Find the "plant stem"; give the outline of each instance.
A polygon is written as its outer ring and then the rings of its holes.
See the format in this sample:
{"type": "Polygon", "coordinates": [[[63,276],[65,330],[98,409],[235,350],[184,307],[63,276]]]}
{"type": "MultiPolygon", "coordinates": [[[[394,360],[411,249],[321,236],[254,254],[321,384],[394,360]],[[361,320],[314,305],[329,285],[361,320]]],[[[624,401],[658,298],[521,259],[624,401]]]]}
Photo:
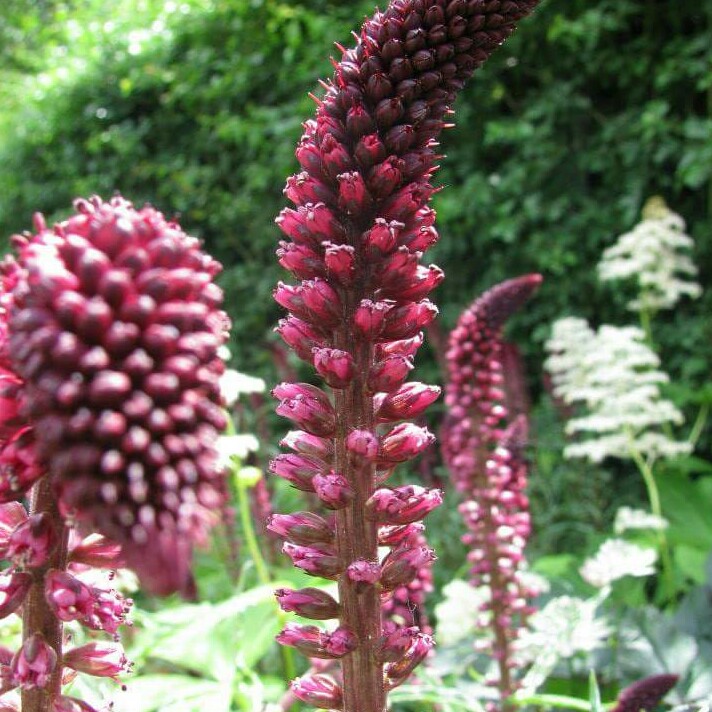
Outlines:
{"type": "MultiPolygon", "coordinates": [[[[373,403],[365,382],[373,358],[371,344],[355,340],[352,330],[343,327],[336,333],[335,346],[354,354],[356,377],[347,389],[334,389],[337,418],[337,428],[335,440],[335,470],[346,477],[356,494],[347,507],[336,513],[336,543],[339,556],[345,567],[357,559],[378,561],[377,526],[364,517],[366,502],[375,490],[375,466],[355,467],[346,453],[346,438],[353,429],[374,430],[373,403]]],[[[358,639],[358,647],[342,660],[344,704],[343,712],[386,712],[386,695],[382,665],[375,660],[375,647],[382,633],[382,613],[379,589],[374,586],[367,586],[360,591],[345,573],[339,578],[339,596],[341,608],[340,623],[353,631],[358,639]]],[[[346,304],[347,316],[343,319],[343,324],[351,324],[353,311],[360,300],[352,293],[353,302],[346,304]]]]}
{"type": "Polygon", "coordinates": [[[42,635],[46,643],[53,648],[57,656],[56,667],[46,687],[39,689],[23,689],[21,694],[22,708],[23,712],[49,712],[52,698],[61,693],[62,663],[63,625],[50,608],[45,596],[45,575],[51,569],[65,570],[67,562],[68,542],[69,529],[65,526],[58,509],[57,499],[53,490],[51,478],[48,474],[34,486],[31,496],[30,514],[48,513],[58,535],[58,542],[45,565],[31,570],[33,582],[23,607],[23,641],[37,633],[42,635]]]}
{"type": "Polygon", "coordinates": [[[709,404],[705,403],[701,405],[701,406],[695,421],[688,437],[688,441],[694,448],[706,424],[709,413],[709,404]]]}
{"type": "MultiPolygon", "coordinates": [[[[270,586],[273,582],[267,565],[261,552],[253,524],[246,484],[239,475],[236,463],[232,468],[237,496],[238,507],[242,529],[250,556],[254,564],[258,579],[264,586],[270,586]]],[[[296,668],[292,649],[285,646],[280,646],[284,670],[285,680],[293,679],[296,675],[296,668]]],[[[278,609],[278,616],[281,621],[284,617],[283,612],[278,609]]]]}
{"type": "MultiPolygon", "coordinates": [[[[652,513],[658,517],[663,518],[660,496],[652,468],[630,440],[629,445],[629,451],[644,479],[652,513]]],[[[657,533],[658,543],[660,552],[664,585],[662,589],[664,600],[670,600],[674,593],[674,587],[673,566],[668,543],[664,530],[660,529],[657,533]]]]}

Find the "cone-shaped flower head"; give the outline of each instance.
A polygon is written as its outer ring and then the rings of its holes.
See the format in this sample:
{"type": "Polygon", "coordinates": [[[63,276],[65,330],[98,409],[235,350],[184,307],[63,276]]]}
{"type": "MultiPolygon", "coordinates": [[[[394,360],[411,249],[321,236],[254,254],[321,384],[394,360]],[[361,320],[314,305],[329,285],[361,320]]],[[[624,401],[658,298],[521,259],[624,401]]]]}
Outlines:
{"type": "Polygon", "coordinates": [[[500,427],[505,416],[504,400],[505,396],[502,362],[503,346],[502,330],[508,318],[523,306],[543,281],[539,274],[530,274],[500,283],[483,294],[462,314],[455,329],[450,334],[447,356],[449,380],[445,397],[448,413],[441,437],[443,456],[457,487],[464,492],[468,492],[473,477],[477,477],[501,431],[500,427]]]}
{"type": "Polygon", "coordinates": [[[449,409],[443,432],[443,454],[455,484],[465,497],[460,509],[469,531],[462,539],[470,547],[471,584],[488,592],[477,620],[491,633],[490,651],[499,669],[497,684],[503,700],[515,690],[513,643],[530,609],[526,600],[532,595],[520,576],[524,557],[523,550],[530,532],[530,520],[526,495],[527,465],[522,453],[527,434],[527,420],[524,414],[511,419],[505,406],[507,373],[503,368],[504,345],[502,331],[506,320],[530,298],[542,282],[540,275],[532,274],[504,282],[487,291],[465,311],[450,336],[447,358],[449,379],[446,394],[446,403],[449,409]]]}
{"type": "MultiPolygon", "coordinates": [[[[413,458],[433,442],[428,432],[410,427],[383,432],[381,426],[415,418],[440,395],[438,388],[407,380],[424,329],[438,313],[428,296],[444,277],[439,267],[420,263],[423,255],[438,239],[428,201],[434,191],[430,181],[438,159],[435,140],[445,126],[444,119],[464,82],[513,31],[516,22],[532,10],[538,0],[395,0],[364,23],[353,49],[344,49],[313,120],[307,122],[296,152],[302,171],[288,179],[285,194],[295,207],[283,210],[277,221],[286,238],[277,252],[280,263],[298,282],[278,285],[273,296],[289,313],[277,328],[284,341],[322,377],[333,393],[302,384],[283,384],[274,389],[279,414],[294,421],[299,429],[330,443],[325,454],[301,451],[275,460],[271,470],[300,489],[314,493],[335,512],[335,542],[329,551],[288,544],[285,549],[298,566],[339,580],[340,627],[353,633],[355,644],[342,658],[344,712],[360,709],[385,710],[385,690],[403,682],[429,649],[430,638],[420,635],[398,661],[378,665],[375,647],[382,634],[379,587],[406,585],[433,554],[426,547],[404,548],[397,543],[379,580],[378,531],[381,526],[408,525],[425,516],[440,500],[440,493],[380,487],[396,464],[413,458]]],[[[296,685],[295,694],[314,705],[322,693],[310,693],[305,682],[296,685]]],[[[341,699],[341,692],[323,692],[328,700],[341,699]]],[[[307,440],[291,441],[297,449],[307,440]]]]}
{"type": "Polygon", "coordinates": [[[76,214],[49,230],[38,217],[36,234],[15,238],[19,268],[9,326],[9,352],[15,370],[23,380],[23,414],[33,422],[38,455],[48,467],[65,515],[122,544],[127,563],[138,570],[151,590],[162,593],[189,588],[189,563],[192,545],[202,540],[224,497],[223,474],[216,462],[215,440],[225,425],[218,382],[224,366],[218,355],[229,322],[220,308],[223,294],[213,281],[221,266],[200,250],[200,243],[149,206],[139,210],[118,196],[110,201],[76,201],[76,214]]]}

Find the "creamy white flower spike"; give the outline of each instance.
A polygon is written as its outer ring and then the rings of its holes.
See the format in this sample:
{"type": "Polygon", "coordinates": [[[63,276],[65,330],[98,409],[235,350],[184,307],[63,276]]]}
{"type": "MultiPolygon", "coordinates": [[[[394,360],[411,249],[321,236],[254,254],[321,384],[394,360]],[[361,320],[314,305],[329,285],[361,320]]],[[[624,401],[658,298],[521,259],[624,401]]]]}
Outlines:
{"type": "Polygon", "coordinates": [[[604,251],[598,270],[599,278],[604,281],[636,278],[638,285],[639,295],[627,304],[629,310],[654,312],[658,310],[672,308],[684,295],[695,299],[703,293],[700,285],[695,281],[698,271],[689,254],[694,246],[692,238],[685,233],[685,223],[682,217],[669,209],[662,198],[654,197],[648,200],[643,210],[643,220],[630,231],[618,237],[617,242],[604,251]]]}
{"type": "Polygon", "coordinates": [[[642,547],[621,539],[609,539],[604,542],[594,556],[586,559],[579,571],[583,579],[597,588],[603,588],[626,576],[643,577],[653,575],[658,556],[654,549],[642,547]]]}
{"type": "Polygon", "coordinates": [[[603,324],[596,333],[582,318],[570,317],[555,321],[551,337],[545,346],[550,354],[545,365],[552,377],[555,395],[568,404],[581,404],[584,408],[584,414],[569,420],[566,427],[567,433],[581,435],[582,439],[567,446],[564,456],[584,458],[599,463],[607,457],[630,458],[633,450],[648,458],[669,457],[690,452],[690,444],[673,440],[657,430],[667,424],[681,425],[683,418],[679,410],[661,395],[660,385],[669,381],[667,374],[659,370],[660,360],[646,344],[644,332],[636,327],[616,327],[603,324]]]}
{"type": "Polygon", "coordinates": [[[614,532],[619,535],[626,531],[642,529],[648,530],[659,531],[666,529],[670,524],[667,520],[644,510],[627,507],[621,507],[617,510],[614,525],[614,532]]]}
{"type": "Polygon", "coordinates": [[[470,639],[474,636],[482,633],[482,629],[476,629],[476,620],[481,614],[482,607],[490,598],[489,587],[475,588],[464,580],[454,579],[442,588],[443,600],[435,606],[435,613],[437,621],[437,640],[443,645],[452,645],[462,640],[470,639]]]}

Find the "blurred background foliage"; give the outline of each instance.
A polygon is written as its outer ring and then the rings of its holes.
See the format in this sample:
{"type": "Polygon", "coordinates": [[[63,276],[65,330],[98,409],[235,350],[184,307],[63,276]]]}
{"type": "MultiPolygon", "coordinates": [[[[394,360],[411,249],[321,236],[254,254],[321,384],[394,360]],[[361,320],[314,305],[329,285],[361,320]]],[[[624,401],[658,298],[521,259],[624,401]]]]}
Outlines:
{"type": "MultiPolygon", "coordinates": [[[[601,513],[613,500],[628,497],[624,473],[616,473],[613,490],[602,477],[573,472],[559,457],[562,436],[539,377],[543,342],[554,318],[575,313],[595,323],[620,321],[626,296],[596,280],[594,266],[604,248],[637,222],[645,198],[658,193],[689,222],[704,287],[712,270],[712,5],[654,0],[544,0],[536,14],[477,75],[456,104],[456,127],[443,137],[444,165],[436,180],[447,189],[435,197],[441,240],[432,257],[448,274],[436,297],[442,310],[442,330],[451,329],[464,306],[489,285],[525,272],[538,271],[546,278],[540,294],[513,322],[512,334],[526,355],[538,409],[535,497],[549,552],[587,539],[581,527],[599,528],[601,513]],[[563,511],[559,499],[574,490],[581,509],[563,511]]],[[[269,294],[282,273],[273,255],[280,234],[272,222],[286,202],[281,193],[286,176],[297,169],[293,153],[304,120],[314,113],[308,91],[318,92],[317,78],[330,76],[334,40],[346,43],[359,18],[373,10],[373,0],[134,0],[108,4],[102,0],[4,0],[0,16],[0,235],[28,229],[34,210],[59,219],[78,195],[122,193],[138,204],[149,201],[167,213],[179,215],[186,229],[205,238],[208,249],[226,264],[222,280],[234,326],[232,352],[238,369],[277,381],[269,345],[280,312],[269,294]]],[[[692,407],[710,371],[712,289],[701,299],[660,315],[655,331],[666,366],[678,383],[678,402],[692,407]]],[[[421,359],[420,379],[441,380],[432,353],[421,359]]]]}

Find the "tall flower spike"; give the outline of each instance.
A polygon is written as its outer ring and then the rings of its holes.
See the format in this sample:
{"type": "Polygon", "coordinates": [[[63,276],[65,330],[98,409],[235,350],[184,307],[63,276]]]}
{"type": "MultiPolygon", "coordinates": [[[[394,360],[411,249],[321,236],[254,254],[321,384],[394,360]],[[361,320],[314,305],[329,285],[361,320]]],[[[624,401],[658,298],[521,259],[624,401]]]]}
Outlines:
{"type": "Polygon", "coordinates": [[[450,470],[454,483],[466,499],[459,507],[469,531],[463,538],[470,550],[472,586],[487,588],[489,596],[482,609],[480,618],[491,634],[489,649],[498,669],[497,686],[499,690],[502,708],[506,708],[505,700],[516,688],[513,647],[518,630],[531,610],[527,602],[532,594],[520,577],[524,557],[523,550],[530,532],[530,521],[526,494],[527,466],[522,454],[528,427],[526,416],[521,414],[509,420],[506,407],[507,374],[502,368],[502,358],[505,352],[502,331],[505,321],[537,290],[542,278],[535,274],[507,281],[489,290],[464,312],[451,335],[447,355],[449,380],[445,395],[448,412],[442,434],[444,459],[450,470]]]}
{"type": "Polygon", "coordinates": [[[229,322],[220,308],[222,293],[213,280],[221,266],[201,251],[199,242],[151,207],[138,210],[119,196],[106,203],[98,198],[75,202],[76,214],[50,230],[40,223],[36,234],[16,238],[19,272],[9,326],[9,350],[15,371],[23,378],[24,414],[33,421],[38,454],[48,468],[64,514],[122,544],[125,558],[155,593],[166,593],[190,588],[189,560],[193,543],[202,542],[224,496],[223,476],[217,464],[214,443],[224,424],[218,380],[225,366],[217,354],[229,322]]]}
{"type": "MultiPolygon", "coordinates": [[[[380,426],[414,418],[436,398],[439,390],[416,383],[404,383],[425,328],[438,312],[427,296],[443,278],[438,267],[420,265],[422,254],[437,241],[433,211],[426,205],[434,190],[430,182],[438,159],[435,140],[445,126],[444,118],[468,77],[514,31],[515,23],[533,9],[538,0],[396,0],[364,23],[354,48],[344,51],[313,120],[307,122],[296,155],[303,171],[288,179],[285,194],[295,207],[283,210],[277,221],[288,240],[277,251],[281,263],[300,282],[296,285],[278,284],[274,299],[291,313],[277,331],[300,358],[310,362],[333,390],[329,400],[300,386],[275,388],[279,414],[292,419],[300,429],[331,442],[332,455],[325,461],[326,471],[340,474],[354,492],[335,514],[336,533],[333,551],[286,547],[299,566],[317,566],[339,580],[340,627],[354,635],[355,648],[342,657],[343,691],[324,683],[297,682],[294,693],[312,704],[380,712],[386,709],[386,688],[403,682],[431,645],[429,637],[419,636],[398,662],[378,663],[375,648],[382,635],[380,583],[349,576],[354,561],[378,564],[378,527],[407,522],[389,520],[387,507],[401,497],[395,492],[371,499],[396,462],[409,459],[430,443],[427,434],[399,433],[384,442],[380,426]],[[367,501],[374,517],[366,517],[367,501]]],[[[418,571],[401,549],[388,568],[393,579],[418,571]]],[[[440,496],[419,494],[421,505],[411,509],[422,518],[440,496]]],[[[314,486],[308,473],[294,484],[314,486]]]]}

